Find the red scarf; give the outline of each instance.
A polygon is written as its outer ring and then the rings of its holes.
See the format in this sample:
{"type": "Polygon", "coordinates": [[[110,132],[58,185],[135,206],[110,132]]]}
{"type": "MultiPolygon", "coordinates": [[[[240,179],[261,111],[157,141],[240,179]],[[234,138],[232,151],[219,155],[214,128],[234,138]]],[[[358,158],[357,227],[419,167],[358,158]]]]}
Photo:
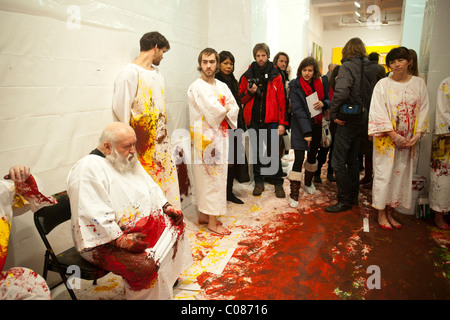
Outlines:
{"type": "MultiPolygon", "coordinates": [[[[324,98],[324,90],[322,82],[320,78],[316,78],[318,79],[313,80],[313,85],[316,92],[317,92],[318,98],[321,102],[324,98]]],[[[300,84],[302,88],[306,95],[307,96],[312,95],[313,91],[311,87],[303,78],[304,77],[300,77],[300,84]]],[[[323,114],[321,113],[314,117],[314,122],[321,125],[322,121],[323,114]]]]}

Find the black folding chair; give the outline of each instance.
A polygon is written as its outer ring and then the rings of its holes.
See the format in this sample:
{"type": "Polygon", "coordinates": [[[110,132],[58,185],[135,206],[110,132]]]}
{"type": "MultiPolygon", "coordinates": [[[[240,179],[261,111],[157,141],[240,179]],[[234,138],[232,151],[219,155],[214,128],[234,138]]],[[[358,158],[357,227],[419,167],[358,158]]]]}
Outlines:
{"type": "Polygon", "coordinates": [[[75,246],[59,254],[55,254],[46,236],[55,228],[64,222],[71,219],[70,202],[67,194],[65,191],[55,195],[58,202],[56,205],[42,208],[34,213],[34,221],[37,229],[46,247],[44,267],[43,274],[43,278],[46,279],[48,270],[59,273],[62,281],[53,286],[52,289],[64,283],[72,299],[77,300],[76,296],[68,283],[66,275],[69,274],[67,269],[72,266],[78,267],[80,271],[80,278],[87,280],[93,280],[95,285],[97,280],[109,272],[96,266],[83,259],[77,251],[75,246]]]}

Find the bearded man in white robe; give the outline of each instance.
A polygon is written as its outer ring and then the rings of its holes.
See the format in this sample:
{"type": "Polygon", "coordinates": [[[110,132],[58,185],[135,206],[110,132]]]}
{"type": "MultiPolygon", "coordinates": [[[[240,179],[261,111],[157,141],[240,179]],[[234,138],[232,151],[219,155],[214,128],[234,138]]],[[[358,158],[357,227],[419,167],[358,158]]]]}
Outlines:
{"type": "Polygon", "coordinates": [[[193,159],[193,170],[195,195],[199,212],[199,223],[207,223],[209,231],[218,235],[226,235],[230,233],[216,217],[227,213],[226,192],[228,160],[228,125],[233,129],[237,129],[237,119],[239,108],[230,90],[226,84],[216,79],[214,75],[218,72],[219,56],[213,48],[206,48],[199,54],[198,61],[199,65],[198,70],[202,72],[200,78],[193,82],[188,89],[188,95],[191,139],[193,159]]]}
{"type": "Polygon", "coordinates": [[[173,286],[179,275],[191,265],[192,257],[188,240],[184,235],[183,214],[167,201],[161,189],[146,172],[136,157],[136,136],[134,131],[127,123],[115,122],[106,127],[102,134],[98,148],[77,162],[68,175],[67,181],[72,213],[72,232],[76,248],[86,260],[107,270],[119,275],[125,280],[126,299],[173,299],[173,286]]]}

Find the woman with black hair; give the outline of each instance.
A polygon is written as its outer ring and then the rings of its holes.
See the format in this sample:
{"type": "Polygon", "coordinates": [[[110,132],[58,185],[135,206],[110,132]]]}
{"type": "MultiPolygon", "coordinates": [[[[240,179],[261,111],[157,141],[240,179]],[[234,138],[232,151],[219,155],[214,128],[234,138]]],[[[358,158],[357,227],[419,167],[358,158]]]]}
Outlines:
{"type": "MultiPolygon", "coordinates": [[[[215,76],[215,78],[223,82],[228,86],[234,97],[236,101],[238,106],[241,108],[239,97],[239,84],[235,77],[233,73],[234,69],[235,59],[231,52],[227,51],[223,51],[219,53],[220,62],[219,67],[219,72],[215,76]]],[[[234,178],[236,177],[237,151],[238,151],[237,144],[236,138],[234,142],[229,144],[230,148],[234,148],[234,152],[229,151],[229,155],[233,154],[235,159],[229,159],[229,162],[227,176],[227,200],[237,204],[243,204],[244,202],[235,196],[232,190],[233,188],[234,178]]],[[[238,120],[238,127],[242,129],[243,121],[238,120]]],[[[234,138],[234,134],[228,137],[234,138]]],[[[242,113],[240,110],[240,116],[242,113]]]]}
{"type": "Polygon", "coordinates": [[[429,107],[427,88],[423,79],[412,75],[411,69],[413,60],[409,50],[403,46],[391,50],[386,57],[386,63],[392,72],[391,76],[380,80],[375,86],[370,107],[369,120],[369,135],[373,136],[374,152],[373,160],[374,176],[373,182],[372,205],[378,212],[378,223],[384,229],[391,230],[402,226],[392,216],[392,209],[401,206],[405,208],[410,208],[412,204],[412,182],[415,158],[417,154],[416,146],[421,137],[429,131],[428,111],[429,107]]]}

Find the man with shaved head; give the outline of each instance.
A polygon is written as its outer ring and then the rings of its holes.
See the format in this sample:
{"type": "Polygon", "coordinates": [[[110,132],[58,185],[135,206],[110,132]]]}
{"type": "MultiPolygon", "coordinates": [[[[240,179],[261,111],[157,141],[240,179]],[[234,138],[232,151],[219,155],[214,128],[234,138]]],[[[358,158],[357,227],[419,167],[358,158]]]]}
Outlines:
{"type": "Polygon", "coordinates": [[[129,125],[121,122],[114,122],[107,126],[102,133],[97,148],[76,163],[68,175],[67,182],[72,214],[72,233],[76,248],[84,258],[92,263],[121,276],[125,281],[126,299],[173,299],[173,285],[181,273],[191,265],[192,259],[188,239],[184,237],[183,214],[167,201],[161,189],[146,172],[136,157],[136,134],[129,125]]]}

